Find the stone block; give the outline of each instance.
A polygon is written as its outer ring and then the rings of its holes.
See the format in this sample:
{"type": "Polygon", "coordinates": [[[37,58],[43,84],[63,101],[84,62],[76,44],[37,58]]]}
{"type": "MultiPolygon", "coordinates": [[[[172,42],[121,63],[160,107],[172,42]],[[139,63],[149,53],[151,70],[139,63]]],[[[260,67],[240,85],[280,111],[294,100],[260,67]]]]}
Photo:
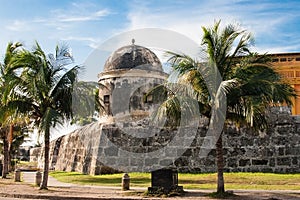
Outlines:
{"type": "Polygon", "coordinates": [[[274,173],[286,173],[286,168],[284,167],[277,167],[274,169],[274,173]]]}
{"type": "Polygon", "coordinates": [[[286,137],[282,136],[274,136],[272,139],[272,143],[275,145],[283,145],[283,146],[289,143],[288,142],[288,141],[286,137]]]}
{"type": "Polygon", "coordinates": [[[277,158],[277,165],[283,165],[290,166],[291,164],[291,158],[289,157],[279,157],[281,158],[277,158]]]}
{"type": "Polygon", "coordinates": [[[285,155],[285,148],[283,147],[279,147],[278,150],[278,155],[281,156],[285,155]]]}
{"type": "Polygon", "coordinates": [[[158,165],[159,161],[159,159],[157,158],[146,158],[145,161],[145,165],[147,166],[158,165]]]}
{"type": "Polygon", "coordinates": [[[292,165],[298,165],[299,161],[300,161],[300,157],[298,156],[299,157],[296,156],[291,158],[292,160],[292,165]]]}
{"type": "Polygon", "coordinates": [[[165,150],[165,154],[163,154],[167,157],[171,157],[169,156],[174,157],[174,155],[177,155],[177,150],[175,146],[174,148],[172,147],[170,148],[166,148],[165,150]]]}
{"type": "Polygon", "coordinates": [[[118,165],[121,166],[128,166],[130,162],[129,163],[129,158],[127,157],[119,157],[117,160],[118,165]]]}
{"type": "Polygon", "coordinates": [[[165,167],[173,164],[173,160],[169,159],[164,159],[159,161],[159,165],[164,166],[165,166],[165,167]]]}
{"type": "Polygon", "coordinates": [[[252,165],[267,165],[268,164],[268,160],[262,159],[252,159],[252,165]]]}
{"type": "Polygon", "coordinates": [[[239,166],[244,167],[250,165],[250,159],[243,159],[239,160],[239,166]]]}
{"type": "Polygon", "coordinates": [[[248,137],[242,137],[241,140],[241,145],[244,146],[252,146],[254,141],[253,140],[252,138],[248,137]]]}
{"type": "Polygon", "coordinates": [[[299,167],[290,167],[285,169],[287,170],[284,172],[289,173],[299,173],[299,167]]]}
{"type": "Polygon", "coordinates": [[[215,162],[216,162],[215,158],[211,157],[207,157],[209,158],[204,159],[204,165],[207,166],[215,166],[216,165],[215,162]]]}
{"type": "Polygon", "coordinates": [[[258,151],[261,156],[263,157],[270,158],[268,157],[273,157],[276,152],[272,147],[264,147],[260,149],[258,150],[260,151],[258,151]]]}
{"type": "Polygon", "coordinates": [[[237,166],[237,159],[235,158],[231,158],[227,159],[227,166],[232,168],[236,168],[237,166]]]}
{"type": "Polygon", "coordinates": [[[215,149],[211,149],[208,154],[208,156],[216,157],[216,150],[215,149]]]}
{"type": "Polygon", "coordinates": [[[174,163],[177,167],[185,167],[189,165],[189,158],[185,157],[181,157],[177,159],[176,160],[174,163]]]}
{"type": "Polygon", "coordinates": [[[185,153],[186,149],[179,148],[175,151],[177,151],[177,156],[180,157],[181,156],[185,153]]]}
{"type": "Polygon", "coordinates": [[[192,149],[187,149],[182,155],[182,156],[186,156],[189,157],[193,155],[193,153],[192,149]]]}
{"type": "Polygon", "coordinates": [[[243,148],[236,147],[238,148],[234,148],[228,149],[228,156],[233,157],[241,156],[244,155],[245,151],[245,149],[243,148]]]}
{"type": "Polygon", "coordinates": [[[118,158],[109,157],[111,158],[107,159],[106,158],[106,163],[104,163],[110,166],[117,166],[118,158]]]}
{"type": "Polygon", "coordinates": [[[273,171],[273,169],[269,167],[263,167],[265,168],[261,168],[261,172],[266,173],[272,173],[273,171]]]}
{"type": "Polygon", "coordinates": [[[148,150],[147,149],[149,148],[145,148],[142,146],[131,146],[129,151],[131,152],[138,153],[146,153],[144,152],[150,151],[150,152],[154,149],[148,150]]]}
{"type": "MultiPolygon", "coordinates": [[[[291,124],[287,124],[289,125],[285,125],[277,126],[276,133],[280,135],[285,136],[289,135],[291,131],[292,130],[294,129],[294,126],[291,124]]],[[[293,132],[295,131],[292,131],[293,132]]]]}
{"type": "Polygon", "coordinates": [[[105,148],[104,151],[105,156],[118,156],[119,149],[118,148],[114,146],[112,146],[105,148]]]}
{"type": "Polygon", "coordinates": [[[271,167],[275,167],[275,158],[270,158],[269,163],[270,168],[271,167]]]}

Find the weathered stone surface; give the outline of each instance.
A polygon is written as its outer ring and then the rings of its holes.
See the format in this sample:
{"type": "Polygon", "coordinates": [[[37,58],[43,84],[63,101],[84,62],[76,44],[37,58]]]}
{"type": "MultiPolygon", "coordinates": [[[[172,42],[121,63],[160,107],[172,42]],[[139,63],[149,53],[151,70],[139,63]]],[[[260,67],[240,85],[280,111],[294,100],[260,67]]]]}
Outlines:
{"type": "MultiPolygon", "coordinates": [[[[126,130],[115,124],[102,124],[97,122],[86,126],[77,130],[70,134],[59,138],[51,142],[50,160],[51,168],[56,170],[77,171],[89,174],[112,173],[114,168],[120,171],[145,171],[162,168],[166,166],[173,167],[184,172],[212,172],[216,171],[215,158],[215,149],[203,148],[205,134],[203,133],[208,129],[203,127],[196,129],[197,133],[193,135],[190,128],[182,129],[184,134],[178,136],[178,131],[174,130],[162,129],[144,126],[136,126],[145,122],[126,123],[126,130]],[[151,136],[139,138],[133,136],[142,132],[151,136]],[[183,146],[190,144],[187,148],[183,148],[183,146]],[[171,144],[173,140],[177,142],[171,144]]],[[[272,115],[272,122],[269,127],[276,132],[271,134],[267,131],[264,133],[251,133],[254,131],[244,128],[237,129],[233,128],[227,129],[230,133],[225,132],[223,136],[225,171],[236,172],[234,171],[253,172],[270,172],[291,173],[300,172],[300,141],[295,141],[295,136],[298,136],[298,122],[292,120],[285,116],[286,122],[276,123],[282,119],[276,115],[272,115]],[[278,126],[284,126],[285,135],[276,131],[283,129],[278,126]]],[[[42,167],[42,159],[43,153],[38,149],[31,149],[31,160],[36,160],[39,151],[39,159],[40,167],[42,167]]]]}

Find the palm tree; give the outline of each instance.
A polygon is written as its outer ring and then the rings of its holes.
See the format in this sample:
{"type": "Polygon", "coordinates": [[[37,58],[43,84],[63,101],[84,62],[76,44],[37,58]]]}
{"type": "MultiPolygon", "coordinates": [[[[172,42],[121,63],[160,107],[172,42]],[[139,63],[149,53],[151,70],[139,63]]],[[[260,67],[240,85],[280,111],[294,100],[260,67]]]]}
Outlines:
{"type": "Polygon", "coordinates": [[[97,113],[101,112],[102,108],[99,100],[98,87],[98,83],[96,82],[91,82],[79,81],[74,85],[73,100],[73,111],[74,115],[71,123],[75,123],[81,126],[83,126],[92,122],[96,121],[96,117],[97,113]]]}
{"type": "Polygon", "coordinates": [[[10,152],[12,141],[14,129],[14,123],[19,120],[18,116],[14,115],[14,111],[8,107],[8,103],[11,98],[5,92],[9,90],[9,82],[14,78],[14,74],[10,70],[12,58],[16,55],[22,44],[18,42],[16,43],[9,42],[7,46],[3,63],[0,63],[0,91],[1,95],[0,104],[0,122],[1,136],[3,143],[3,151],[4,159],[2,173],[2,178],[6,178],[6,174],[9,172],[10,160],[10,152]]]}
{"type": "Polygon", "coordinates": [[[74,62],[67,46],[63,45],[62,47],[57,46],[56,48],[55,55],[50,54],[47,56],[37,42],[36,43],[32,51],[25,50],[19,53],[12,62],[13,70],[18,73],[19,82],[12,83],[9,95],[13,96],[15,101],[10,102],[20,113],[28,113],[35,126],[39,131],[39,132],[44,134],[44,163],[43,180],[40,189],[47,189],[49,166],[49,156],[50,128],[62,123],[66,119],[71,119],[72,115],[72,96],[73,86],[77,79],[78,71],[80,66],[66,67],[74,62]]]}
{"type": "MultiPolygon", "coordinates": [[[[266,128],[266,111],[272,105],[277,105],[283,103],[291,105],[291,97],[295,96],[295,92],[291,86],[282,81],[281,77],[272,67],[269,63],[269,59],[267,55],[260,55],[250,52],[249,48],[252,44],[252,38],[250,34],[245,31],[241,31],[237,26],[230,24],[220,30],[220,20],[210,28],[202,27],[204,34],[201,42],[208,57],[199,61],[193,59],[188,56],[174,53],[170,59],[173,69],[179,73],[177,82],[185,82],[190,84],[194,92],[193,97],[198,101],[200,114],[209,118],[211,123],[222,118],[227,121],[222,125],[219,135],[215,130],[216,157],[217,173],[217,193],[221,194],[225,192],[223,173],[223,153],[222,136],[224,127],[228,121],[234,122],[238,125],[248,125],[257,129],[266,128]],[[211,113],[216,111],[222,113],[217,117],[211,113]]],[[[169,109],[176,109],[169,104],[169,109]]],[[[167,101],[172,98],[170,96],[167,101]]],[[[167,104],[162,104],[163,107],[167,104]]]]}

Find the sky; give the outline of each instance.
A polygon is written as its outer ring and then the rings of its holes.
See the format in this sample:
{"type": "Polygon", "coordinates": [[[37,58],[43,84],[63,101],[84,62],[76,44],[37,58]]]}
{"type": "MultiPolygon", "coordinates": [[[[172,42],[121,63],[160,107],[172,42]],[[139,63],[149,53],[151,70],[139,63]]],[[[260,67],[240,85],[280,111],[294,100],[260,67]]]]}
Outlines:
{"type": "MultiPolygon", "coordinates": [[[[99,48],[103,48],[108,40],[124,33],[142,29],[154,28],[173,31],[190,39],[201,47],[202,27],[212,26],[216,20],[221,20],[221,24],[227,24],[232,23],[239,24],[241,28],[252,33],[255,40],[253,50],[262,53],[300,52],[300,0],[262,0],[258,1],[238,0],[227,1],[215,0],[149,0],[145,1],[131,0],[62,0],[58,1],[48,0],[0,0],[0,25],[1,29],[0,36],[0,60],[2,62],[7,43],[21,41],[27,49],[31,49],[36,40],[46,53],[54,53],[56,45],[67,44],[71,49],[76,64],[85,66],[80,79],[97,81],[97,74],[102,71],[105,61],[113,49],[97,57],[94,66],[89,66],[87,61],[92,53],[99,48]]],[[[120,44],[131,44],[131,39],[120,44]]],[[[142,41],[136,41],[137,45],[142,41]]],[[[115,50],[119,47],[115,45],[115,50]]]]}
{"type": "MultiPolygon", "coordinates": [[[[150,46],[155,50],[156,47],[171,47],[168,41],[179,47],[183,47],[191,41],[200,49],[202,33],[202,27],[212,26],[219,19],[223,25],[232,23],[240,25],[241,29],[251,32],[255,40],[253,51],[265,53],[300,52],[300,1],[296,0],[234,0],[230,1],[222,0],[144,0],[62,0],[58,1],[48,0],[0,0],[0,62],[2,62],[8,42],[22,42],[26,49],[31,49],[36,40],[46,53],[54,53],[56,45],[67,44],[72,50],[76,65],[83,65],[85,69],[79,78],[89,81],[97,81],[97,74],[102,71],[105,61],[112,52],[123,45],[131,45],[131,37],[136,39],[135,44],[150,46]],[[165,36],[155,43],[155,35],[165,36]],[[110,41],[119,41],[112,45],[110,41]],[[110,48],[106,49],[111,44],[110,48]]],[[[159,57],[163,59],[160,51],[155,51],[159,57]]],[[[188,51],[191,44],[183,50],[188,51]]],[[[57,132],[54,138],[62,133],[57,132]]],[[[72,127],[68,131],[76,128],[72,127]]]]}

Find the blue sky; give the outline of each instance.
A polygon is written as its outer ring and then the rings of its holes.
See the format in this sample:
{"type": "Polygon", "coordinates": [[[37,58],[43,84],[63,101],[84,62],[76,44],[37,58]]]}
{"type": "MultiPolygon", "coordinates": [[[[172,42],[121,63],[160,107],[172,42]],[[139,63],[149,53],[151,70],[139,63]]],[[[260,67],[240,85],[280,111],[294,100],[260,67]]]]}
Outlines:
{"type": "MultiPolygon", "coordinates": [[[[222,24],[233,23],[240,23],[242,28],[252,33],[255,39],[255,46],[254,50],[261,53],[300,52],[300,0],[263,0],[259,1],[237,0],[230,1],[212,0],[208,1],[194,0],[150,0],[146,1],[114,0],[80,0],[72,1],[62,0],[58,1],[44,0],[0,0],[0,24],[1,28],[0,37],[0,53],[2,61],[6,46],[9,41],[21,41],[29,50],[37,39],[46,53],[52,53],[57,43],[66,43],[72,48],[72,52],[77,64],[82,64],[97,47],[112,37],[124,32],[144,28],[160,28],[175,31],[188,37],[200,45],[202,33],[201,26],[208,26],[213,24],[215,20],[222,19],[222,24]]],[[[97,75],[102,69],[105,58],[101,57],[99,63],[99,68],[89,68],[87,65],[83,79],[88,80],[97,80],[97,75]]]]}

